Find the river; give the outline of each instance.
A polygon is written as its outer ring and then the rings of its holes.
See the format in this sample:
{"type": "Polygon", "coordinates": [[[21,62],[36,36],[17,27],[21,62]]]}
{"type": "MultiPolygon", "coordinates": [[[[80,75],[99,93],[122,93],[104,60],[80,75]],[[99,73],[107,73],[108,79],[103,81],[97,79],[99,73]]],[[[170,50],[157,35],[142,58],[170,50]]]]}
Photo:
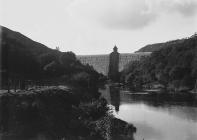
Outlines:
{"type": "Polygon", "coordinates": [[[166,102],[158,103],[158,101],[150,100],[152,101],[142,100],[137,100],[128,92],[126,93],[118,88],[106,86],[106,89],[101,89],[102,96],[107,99],[108,103],[112,106],[114,116],[134,125],[137,129],[135,136],[135,140],[197,140],[197,106],[184,102],[166,102]]]}

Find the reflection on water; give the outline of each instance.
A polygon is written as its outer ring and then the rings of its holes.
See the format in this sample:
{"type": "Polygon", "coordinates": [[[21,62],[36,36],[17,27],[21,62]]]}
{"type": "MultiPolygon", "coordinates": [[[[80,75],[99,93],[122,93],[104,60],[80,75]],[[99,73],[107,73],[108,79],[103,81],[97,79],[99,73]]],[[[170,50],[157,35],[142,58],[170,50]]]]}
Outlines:
{"type": "Polygon", "coordinates": [[[141,100],[137,100],[130,95],[123,93],[117,89],[113,89],[113,87],[107,87],[105,91],[101,91],[104,97],[108,100],[111,105],[115,106],[115,110],[114,113],[116,117],[126,121],[133,124],[137,127],[137,132],[135,136],[135,140],[192,140],[197,140],[197,106],[186,103],[169,102],[161,103],[156,100],[152,100],[150,101],[142,99],[141,100]]]}
{"type": "Polygon", "coordinates": [[[119,111],[120,101],[120,92],[119,88],[109,87],[109,89],[110,93],[114,93],[112,94],[110,94],[111,102],[111,106],[112,104],[115,108],[115,111],[118,112],[119,111]]]}

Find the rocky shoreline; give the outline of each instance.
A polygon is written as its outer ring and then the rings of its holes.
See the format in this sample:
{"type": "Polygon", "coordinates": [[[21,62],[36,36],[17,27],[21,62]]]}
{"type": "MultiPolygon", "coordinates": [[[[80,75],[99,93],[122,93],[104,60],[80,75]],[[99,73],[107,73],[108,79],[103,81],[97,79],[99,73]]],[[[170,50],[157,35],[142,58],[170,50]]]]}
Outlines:
{"type": "Polygon", "coordinates": [[[127,123],[112,116],[109,112],[106,100],[100,97],[98,99],[94,99],[90,101],[85,102],[76,97],[77,93],[72,89],[60,87],[44,87],[46,88],[34,89],[26,91],[20,91],[15,93],[11,93],[1,94],[0,99],[0,138],[3,140],[8,140],[12,139],[17,140],[27,140],[31,139],[36,140],[40,138],[43,140],[61,140],[65,139],[76,140],[105,140],[128,139],[133,140],[133,135],[136,131],[136,128],[132,125],[127,123]]]}

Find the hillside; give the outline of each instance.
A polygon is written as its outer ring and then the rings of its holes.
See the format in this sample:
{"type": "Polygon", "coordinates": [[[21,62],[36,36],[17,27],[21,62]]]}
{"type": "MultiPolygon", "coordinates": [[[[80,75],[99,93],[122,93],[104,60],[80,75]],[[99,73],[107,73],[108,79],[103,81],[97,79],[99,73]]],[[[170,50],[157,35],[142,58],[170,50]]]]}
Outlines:
{"type": "MultiPolygon", "coordinates": [[[[18,32],[14,31],[11,30],[5,27],[1,26],[0,27],[0,33],[1,31],[0,38],[6,39],[5,38],[5,37],[9,39],[14,40],[17,42],[20,42],[20,44],[25,46],[27,47],[28,45],[28,49],[31,49],[29,50],[33,52],[35,51],[37,56],[37,54],[39,54],[49,52],[53,50],[44,45],[38,42],[34,41],[31,39],[18,32]]],[[[5,41],[4,39],[3,41],[5,41]]]]}
{"type": "Polygon", "coordinates": [[[161,84],[167,88],[167,89],[178,90],[190,90],[194,88],[196,83],[197,75],[197,36],[196,34],[188,38],[176,41],[165,44],[164,45],[165,47],[153,52],[150,57],[139,62],[131,62],[127,67],[122,73],[122,80],[128,84],[131,88],[136,89],[141,89],[146,85],[150,85],[152,83],[157,83],[161,84]]]}
{"type": "Polygon", "coordinates": [[[184,42],[185,39],[177,39],[179,40],[174,40],[166,42],[160,43],[151,44],[147,45],[144,47],[143,47],[137,51],[135,52],[152,52],[157,51],[163,48],[170,46],[174,44],[176,44],[184,42]]]}
{"type": "MultiPolygon", "coordinates": [[[[13,31],[5,27],[1,27],[1,36],[0,34],[1,42],[1,61],[0,70],[2,79],[1,84],[2,87],[6,85],[10,82],[17,82],[18,85],[22,79],[22,81],[26,80],[31,81],[52,81],[63,80],[64,82],[69,79],[70,81],[76,73],[79,77],[87,78],[88,76],[93,77],[98,79],[99,74],[91,67],[82,65],[77,59],[74,53],[70,52],[61,52],[57,50],[53,50],[42,44],[34,41],[18,32],[13,31]]],[[[76,75],[74,78],[76,79],[76,75]]]]}
{"type": "Polygon", "coordinates": [[[137,51],[135,52],[153,52],[158,50],[162,48],[164,43],[155,43],[157,44],[153,44],[147,45],[143,47],[137,51]]]}

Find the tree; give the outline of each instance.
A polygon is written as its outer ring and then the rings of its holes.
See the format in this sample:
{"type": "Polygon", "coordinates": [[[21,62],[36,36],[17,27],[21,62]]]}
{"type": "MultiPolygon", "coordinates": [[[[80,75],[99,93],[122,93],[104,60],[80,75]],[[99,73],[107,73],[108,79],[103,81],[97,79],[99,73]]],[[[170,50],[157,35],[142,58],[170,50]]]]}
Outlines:
{"type": "Polygon", "coordinates": [[[84,72],[79,72],[81,73],[74,74],[72,77],[71,82],[80,86],[87,87],[89,87],[90,81],[90,75],[88,73],[84,72]]]}

